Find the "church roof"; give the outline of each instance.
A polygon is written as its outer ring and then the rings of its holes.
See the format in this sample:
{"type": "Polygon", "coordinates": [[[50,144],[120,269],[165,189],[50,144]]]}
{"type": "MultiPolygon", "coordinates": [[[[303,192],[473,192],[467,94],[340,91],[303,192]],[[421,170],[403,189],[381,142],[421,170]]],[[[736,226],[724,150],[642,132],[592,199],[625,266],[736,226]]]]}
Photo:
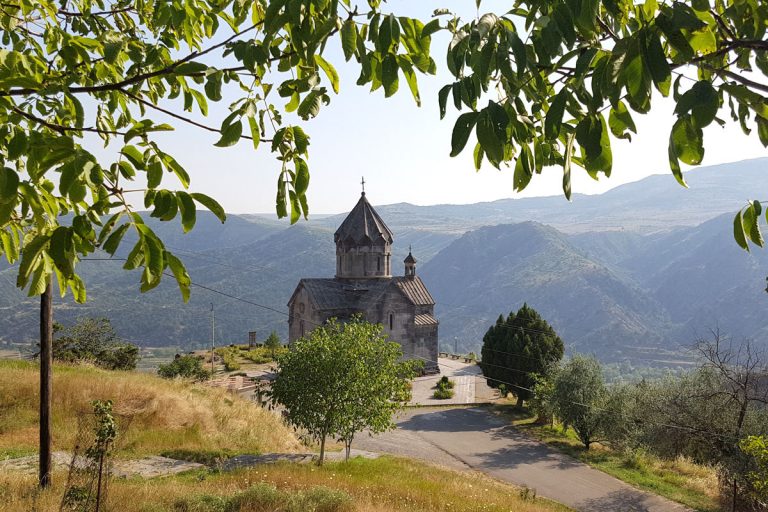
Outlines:
{"type": "Polygon", "coordinates": [[[321,279],[304,279],[300,281],[299,287],[304,286],[315,304],[318,310],[365,310],[376,305],[384,293],[392,286],[396,286],[405,296],[408,301],[415,305],[433,305],[434,301],[420,278],[395,277],[390,279],[373,279],[350,281],[331,278],[321,279]]]}
{"type": "Polygon", "coordinates": [[[409,250],[409,253],[407,257],[405,258],[404,263],[410,263],[415,264],[417,261],[413,256],[411,252],[409,250]]]}
{"type": "Polygon", "coordinates": [[[334,241],[337,242],[350,240],[356,244],[367,244],[383,238],[386,242],[391,244],[393,241],[393,233],[388,227],[366,198],[364,191],[359,201],[345,219],[334,234],[334,241]]]}
{"type": "Polygon", "coordinates": [[[396,278],[392,278],[395,284],[414,305],[434,305],[435,301],[434,300],[421,279],[418,277],[400,277],[396,278]]]}
{"type": "Polygon", "coordinates": [[[414,321],[415,325],[435,325],[439,322],[430,314],[420,314],[416,315],[414,321]]]}

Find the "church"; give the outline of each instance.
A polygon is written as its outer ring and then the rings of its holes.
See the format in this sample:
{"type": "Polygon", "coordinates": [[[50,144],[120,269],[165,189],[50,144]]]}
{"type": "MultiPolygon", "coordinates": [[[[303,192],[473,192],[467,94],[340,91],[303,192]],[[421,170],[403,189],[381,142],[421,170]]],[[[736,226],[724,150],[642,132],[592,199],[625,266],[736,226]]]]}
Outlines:
{"type": "Polygon", "coordinates": [[[300,280],[289,302],[289,342],[305,336],[315,327],[334,317],[342,321],[360,313],[368,322],[381,324],[388,338],[401,344],[405,358],[424,361],[426,373],[440,373],[437,365],[438,349],[438,322],[434,316],[434,300],[422,281],[416,274],[416,260],[410,252],[404,261],[404,275],[392,277],[392,258],[393,233],[368,201],[364,190],[358,202],[334,234],[336,249],[336,276],[332,278],[305,278],[300,280]]]}

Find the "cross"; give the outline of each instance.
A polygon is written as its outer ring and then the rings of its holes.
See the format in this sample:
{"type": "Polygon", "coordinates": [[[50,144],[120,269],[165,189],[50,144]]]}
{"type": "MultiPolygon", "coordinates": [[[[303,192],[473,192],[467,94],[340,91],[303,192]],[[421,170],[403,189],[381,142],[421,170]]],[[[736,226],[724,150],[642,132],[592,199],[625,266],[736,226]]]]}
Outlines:
{"type": "Polygon", "coordinates": [[[362,179],[361,184],[362,188],[362,192],[365,193],[365,181],[363,176],[362,179]]]}

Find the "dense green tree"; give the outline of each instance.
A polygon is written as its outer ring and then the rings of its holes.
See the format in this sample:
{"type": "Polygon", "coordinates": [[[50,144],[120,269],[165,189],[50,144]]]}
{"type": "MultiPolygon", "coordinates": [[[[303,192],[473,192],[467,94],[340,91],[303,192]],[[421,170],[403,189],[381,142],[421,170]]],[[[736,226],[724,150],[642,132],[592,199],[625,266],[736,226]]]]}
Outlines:
{"type": "Polygon", "coordinates": [[[203,381],[208,379],[211,375],[209,371],[204,368],[202,359],[193,355],[178,355],[170,363],[158,365],[158,376],[170,379],[177,378],[190,379],[194,381],[203,381]]]}
{"type": "Polygon", "coordinates": [[[271,395],[274,402],[285,407],[287,420],[296,427],[306,430],[320,445],[319,465],[324,461],[326,437],[337,437],[345,443],[348,455],[355,434],[364,430],[375,433],[393,428],[392,415],[402,405],[408,394],[407,389],[409,379],[415,374],[411,362],[401,362],[402,350],[398,343],[387,341],[380,325],[374,325],[355,317],[345,324],[332,319],[326,325],[314,329],[308,337],[297,340],[290,351],[278,358],[278,375],[273,385],[271,395]]]}
{"type": "Polygon", "coordinates": [[[88,362],[110,370],[135,370],[139,357],[139,350],[137,346],[131,343],[123,341],[117,334],[108,318],[80,318],[74,325],[67,327],[57,324],[54,331],[59,335],[54,338],[52,355],[55,360],[73,363],[78,362],[88,362]]]}
{"type": "Polygon", "coordinates": [[[535,384],[537,376],[545,376],[551,367],[564,356],[564,343],[550,325],[532,308],[525,304],[516,313],[511,312],[506,320],[501,315],[495,324],[485,333],[483,340],[481,366],[484,375],[490,378],[492,384],[506,383],[508,391],[514,392],[518,399],[518,406],[532,397],[531,390],[535,384]]]}

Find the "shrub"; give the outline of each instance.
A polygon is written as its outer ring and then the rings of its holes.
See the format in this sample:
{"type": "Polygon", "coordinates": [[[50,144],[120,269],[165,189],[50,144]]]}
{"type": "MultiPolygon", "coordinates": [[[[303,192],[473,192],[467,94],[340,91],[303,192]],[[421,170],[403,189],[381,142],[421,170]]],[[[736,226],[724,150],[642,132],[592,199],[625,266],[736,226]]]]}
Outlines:
{"type": "Polygon", "coordinates": [[[433,398],[438,399],[448,399],[453,397],[454,393],[453,389],[445,388],[437,388],[433,394],[433,398]]]}
{"type": "Polygon", "coordinates": [[[211,467],[216,467],[233,456],[233,452],[226,450],[199,450],[175,449],[166,451],[159,453],[163,457],[202,464],[211,467]]]}
{"type": "Polygon", "coordinates": [[[203,495],[177,500],[174,504],[174,511],[181,512],[270,512],[277,510],[284,512],[343,512],[352,510],[353,501],[349,494],[342,491],[320,486],[298,491],[277,489],[275,486],[262,482],[251,487],[244,491],[229,498],[207,495],[203,495]]]}
{"type": "Polygon", "coordinates": [[[203,362],[199,357],[191,355],[177,355],[173,361],[164,365],[159,365],[157,373],[161,377],[171,379],[179,377],[200,381],[207,380],[210,376],[210,372],[203,368],[203,362]]]}
{"type": "Polygon", "coordinates": [[[443,387],[449,389],[453,389],[455,383],[446,376],[442,376],[440,380],[439,380],[437,384],[437,388],[441,388],[443,387]]]}
{"type": "Polygon", "coordinates": [[[139,357],[139,350],[137,346],[119,339],[108,318],[80,318],[73,326],[65,327],[60,324],[54,324],[54,330],[56,337],[53,342],[52,355],[55,360],[71,363],[88,362],[100,367],[110,370],[135,370],[139,357]]]}

